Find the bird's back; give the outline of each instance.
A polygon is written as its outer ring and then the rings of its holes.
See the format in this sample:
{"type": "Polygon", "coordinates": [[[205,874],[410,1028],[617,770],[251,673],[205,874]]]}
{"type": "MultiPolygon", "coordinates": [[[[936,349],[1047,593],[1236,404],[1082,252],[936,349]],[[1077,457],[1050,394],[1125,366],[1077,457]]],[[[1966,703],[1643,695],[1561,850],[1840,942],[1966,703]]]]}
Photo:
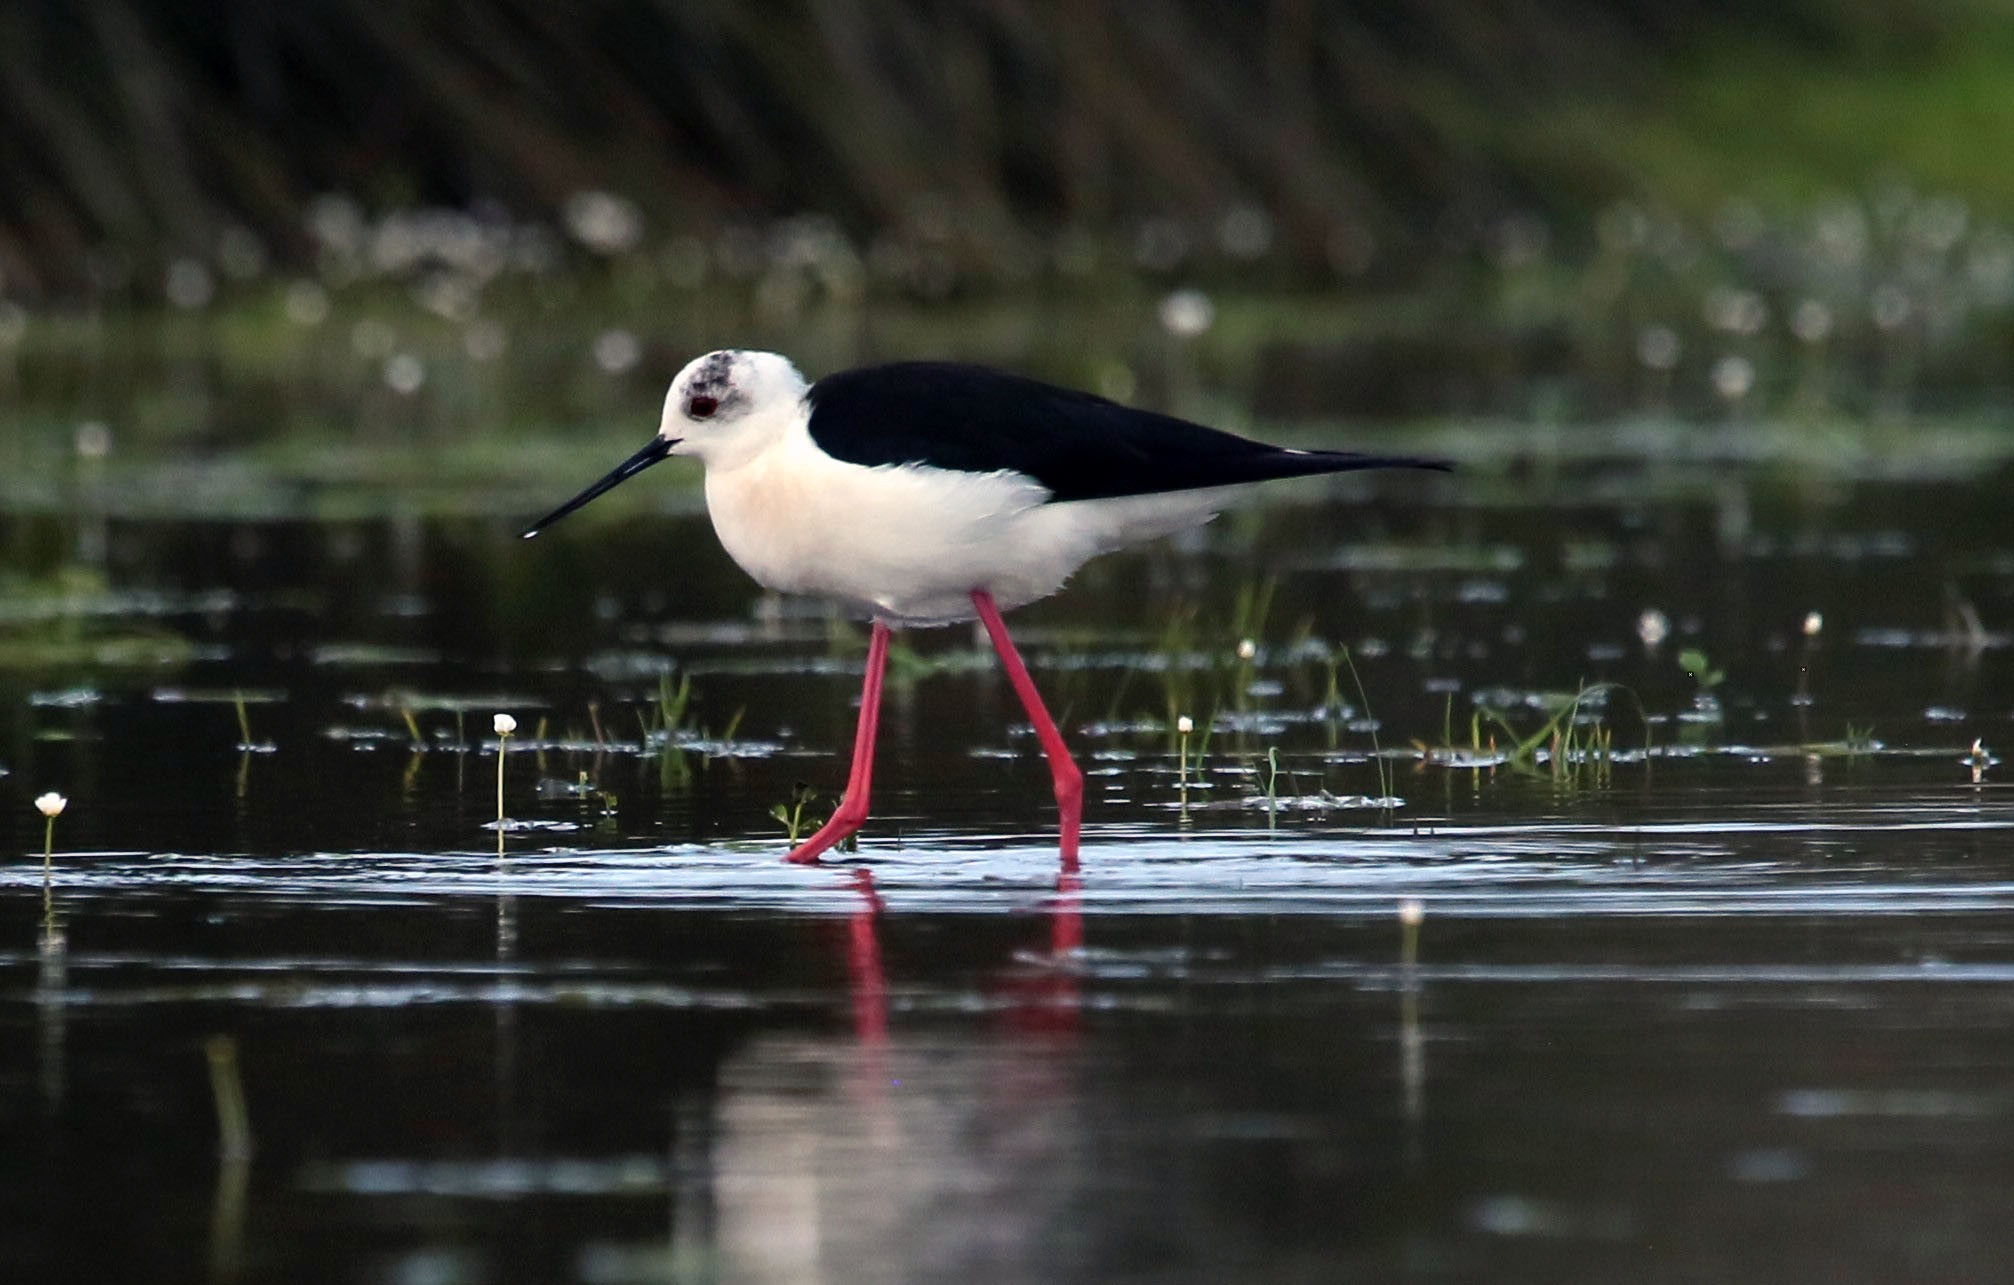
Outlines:
{"type": "Polygon", "coordinates": [[[820,450],[837,459],[865,466],[916,464],[964,472],[1015,471],[1038,482],[1055,502],[1104,499],[1207,488],[1285,477],[1372,468],[1448,468],[1442,461],[1411,457],[1293,450],[1255,441],[1163,414],[1127,407],[1095,395],[967,364],[909,362],[859,368],[821,379],[809,389],[809,433],[820,450]]]}

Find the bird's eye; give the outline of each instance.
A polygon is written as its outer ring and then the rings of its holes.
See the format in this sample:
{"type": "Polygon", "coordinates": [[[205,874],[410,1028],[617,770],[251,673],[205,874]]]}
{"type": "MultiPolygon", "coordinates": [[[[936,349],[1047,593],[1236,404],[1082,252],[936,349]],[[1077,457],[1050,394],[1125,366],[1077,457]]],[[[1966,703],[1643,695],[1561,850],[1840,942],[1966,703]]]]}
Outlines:
{"type": "Polygon", "coordinates": [[[687,413],[690,418],[697,419],[703,419],[711,417],[718,410],[718,399],[707,396],[695,396],[690,398],[687,407],[687,413]]]}

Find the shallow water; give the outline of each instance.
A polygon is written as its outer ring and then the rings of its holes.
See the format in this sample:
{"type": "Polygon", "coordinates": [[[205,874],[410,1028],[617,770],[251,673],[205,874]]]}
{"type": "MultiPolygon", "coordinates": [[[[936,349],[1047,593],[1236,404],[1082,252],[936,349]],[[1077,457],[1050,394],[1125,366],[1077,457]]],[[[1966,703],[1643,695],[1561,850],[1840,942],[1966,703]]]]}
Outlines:
{"type": "MultiPolygon", "coordinates": [[[[892,673],[873,820],[857,852],[818,870],[788,868],[772,808],[808,781],[815,820],[842,779],[862,642],[854,627],[756,594],[692,517],[578,523],[524,546],[507,520],[105,524],[84,547],[101,568],[56,596],[8,595],[8,621],[45,650],[0,670],[0,792],[9,852],[0,880],[0,1259],[36,1277],[421,1281],[1334,1279],[1347,1273],[1455,1279],[1991,1279],[2014,1248],[2014,802],[1993,752],[2014,739],[2014,549],[1998,474],[1908,482],[1638,461],[1298,489],[1183,543],[1105,560],[1014,624],[1089,773],[1082,875],[1058,871],[1046,774],[1008,689],[968,630],[911,636],[892,673]],[[1561,692],[1604,681],[1582,708],[1613,740],[1514,748],[1561,692]],[[49,787],[71,796],[46,885],[31,797],[49,787]],[[254,1149],[220,1159],[218,1106],[241,1086],[254,1149]],[[495,829],[496,709],[520,720],[505,757],[507,828],[495,829]],[[1214,729],[1179,769],[1173,713],[1214,729]],[[1706,692],[1676,659],[1692,648],[1726,676],[1706,692]],[[660,727],[658,702],[690,677],[689,705],[660,727]],[[1278,581],[1263,621],[1237,605],[1278,581]]],[[[76,529],[21,519],[0,528],[23,566],[68,554],[76,529]]]]}

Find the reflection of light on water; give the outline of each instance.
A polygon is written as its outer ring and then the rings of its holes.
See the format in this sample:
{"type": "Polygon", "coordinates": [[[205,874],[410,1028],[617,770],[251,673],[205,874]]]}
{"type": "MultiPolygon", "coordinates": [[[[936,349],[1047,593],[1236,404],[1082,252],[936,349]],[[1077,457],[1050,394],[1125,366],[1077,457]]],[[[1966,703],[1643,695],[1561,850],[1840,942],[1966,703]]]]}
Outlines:
{"type": "Polygon", "coordinates": [[[1398,912],[1402,936],[1400,968],[1400,1033],[1402,1101],[1402,1115],[1406,1123],[1408,1159],[1415,1167],[1419,1162],[1419,1127],[1424,1111],[1425,1057],[1420,1022],[1420,981],[1418,963],[1418,943],[1425,912],[1423,904],[1418,898],[1401,899],[1398,912]]]}
{"type": "Polygon", "coordinates": [[[302,1191],[370,1196],[432,1196],[468,1199],[513,1200],[536,1195],[607,1196],[659,1196],[672,1190],[672,1173],[665,1158],[652,1153],[609,1157],[505,1156],[468,1160],[422,1161],[382,1158],[319,1162],[304,1166],[294,1177],[295,1186],[302,1191]]]}
{"type": "MultiPolygon", "coordinates": [[[[1332,826],[1264,841],[1235,829],[1192,830],[1178,837],[1150,827],[1106,826],[1087,852],[1096,877],[1081,893],[1085,909],[1107,914],[1239,913],[1389,915],[1395,896],[1432,896],[1437,913],[1469,916],[1855,914],[2014,909],[2014,883],[1983,880],[1970,865],[1926,864],[1932,840],[1953,848],[2014,828],[2014,810],[1993,797],[1968,793],[1964,804],[1836,804],[1813,816],[1776,806],[1615,826],[1566,819],[1440,826],[1430,832],[1332,826]],[[1813,859],[1905,842],[1916,849],[1905,877],[1882,868],[1813,859]]],[[[532,896],[636,907],[762,909],[809,915],[851,915],[858,894],[825,871],[777,862],[773,843],[639,847],[555,847],[511,853],[509,874],[499,873],[494,846],[485,850],[276,854],[95,852],[65,874],[71,888],[93,895],[205,892],[337,906],[448,896],[532,896]]],[[[1054,890],[1056,853],[1051,844],[990,836],[911,836],[899,848],[870,846],[878,892],[893,912],[996,913],[1045,905],[1054,890]]],[[[0,866],[0,887],[30,888],[40,871],[0,866]]],[[[445,1000],[468,991],[436,974],[422,988],[445,1000]]],[[[403,991],[404,983],[375,977],[357,989],[403,991]]],[[[555,979],[499,982],[547,992],[555,979]]],[[[1921,757],[1950,761],[1945,749],[1921,757]]]]}
{"type": "Polygon", "coordinates": [[[1634,1234],[1636,1218],[1626,1209],[1585,1205],[1514,1195],[1490,1196],[1478,1202],[1471,1212],[1472,1225],[1480,1232],[1507,1237],[1619,1240],[1634,1234]]]}
{"type": "Polygon", "coordinates": [[[716,1152],[719,1256],[738,1278],[767,1280],[878,1279],[894,1259],[928,1274],[967,1264],[1037,1264],[1049,1259],[1049,1239],[1081,1213],[1078,1207],[1096,1186],[1097,1160],[1067,1054],[1042,1041],[933,1042],[898,1040],[876,1049],[780,1036],[755,1042],[723,1068],[716,1152]],[[887,1089],[868,1102],[829,1086],[858,1084],[864,1060],[873,1062],[887,1089]]]}
{"type": "MultiPolygon", "coordinates": [[[[513,1143],[512,1124],[518,1117],[515,1100],[518,1035],[517,1008],[514,998],[507,992],[499,992],[493,1007],[495,1029],[493,1079],[495,1090],[499,1145],[509,1146],[513,1143]]],[[[495,962],[500,973],[509,971],[515,964],[518,952],[518,899],[513,893],[500,889],[495,900],[495,962]]],[[[500,825],[497,829],[496,873],[503,889],[508,887],[511,874],[505,848],[505,828],[500,825]]]]}
{"type": "Polygon", "coordinates": [[[1082,956],[1081,875],[1065,870],[1048,905],[1048,950],[1038,956],[1020,956],[989,988],[1006,1000],[1007,1022],[998,1040],[936,1042],[889,1036],[888,991],[879,939],[884,907],[871,873],[856,867],[851,878],[860,901],[847,923],[844,946],[854,1022],[853,1040],[837,1043],[782,1036],[761,1039],[722,1068],[711,1211],[719,1259],[737,1279],[871,1279],[885,1272],[894,1254],[929,1271],[965,1261],[1040,1263],[1046,1258],[1044,1233],[1069,1215],[1072,1190],[1083,1190],[1095,1171],[1072,1064],[1078,1020],[1077,967],[1082,956]]]}
{"type": "Polygon", "coordinates": [[[247,1207],[250,1171],[250,1155],[227,1155],[220,1158],[218,1174],[212,1200],[209,1261],[211,1281],[227,1281],[238,1279],[244,1271],[247,1207]]]}
{"type": "Polygon", "coordinates": [[[212,1201],[209,1260],[211,1280],[233,1280],[242,1274],[245,1254],[245,1229],[250,1169],[254,1145],[240,1074],[236,1039],[221,1035],[209,1038],[205,1047],[219,1132],[219,1169],[212,1201]]]}
{"type": "Polygon", "coordinates": [[[45,872],[43,883],[43,915],[38,945],[38,967],[35,994],[38,1019],[38,1078],[45,1111],[53,1118],[63,1106],[65,1080],[66,1000],[67,952],[65,934],[56,913],[51,881],[45,872]]]}
{"type": "Polygon", "coordinates": [[[1817,1119],[1855,1117],[1924,1118],[1991,1118],[2005,1115],[2014,1102],[2004,1093],[1983,1094],[1942,1089],[1798,1089],[1781,1094],[1777,1109],[1786,1116],[1817,1119]]]}

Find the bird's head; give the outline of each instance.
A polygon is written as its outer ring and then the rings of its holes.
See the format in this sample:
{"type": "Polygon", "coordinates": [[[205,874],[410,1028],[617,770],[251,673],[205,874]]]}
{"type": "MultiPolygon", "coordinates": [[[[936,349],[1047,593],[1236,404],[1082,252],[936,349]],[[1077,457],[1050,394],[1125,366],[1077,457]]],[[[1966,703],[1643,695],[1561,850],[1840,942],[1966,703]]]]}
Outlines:
{"type": "Polygon", "coordinates": [[[692,360],[674,379],[667,394],[657,435],[650,443],[597,482],[525,530],[526,539],[622,482],[674,454],[696,456],[711,466],[719,466],[761,449],[785,429],[802,403],[809,384],[792,363],[778,354],[748,350],[720,350],[692,360]]]}
{"type": "Polygon", "coordinates": [[[775,353],[747,350],[720,350],[692,360],[675,377],[666,396],[659,432],[673,454],[696,456],[711,464],[765,444],[791,420],[809,387],[791,361],[775,353]]]}

